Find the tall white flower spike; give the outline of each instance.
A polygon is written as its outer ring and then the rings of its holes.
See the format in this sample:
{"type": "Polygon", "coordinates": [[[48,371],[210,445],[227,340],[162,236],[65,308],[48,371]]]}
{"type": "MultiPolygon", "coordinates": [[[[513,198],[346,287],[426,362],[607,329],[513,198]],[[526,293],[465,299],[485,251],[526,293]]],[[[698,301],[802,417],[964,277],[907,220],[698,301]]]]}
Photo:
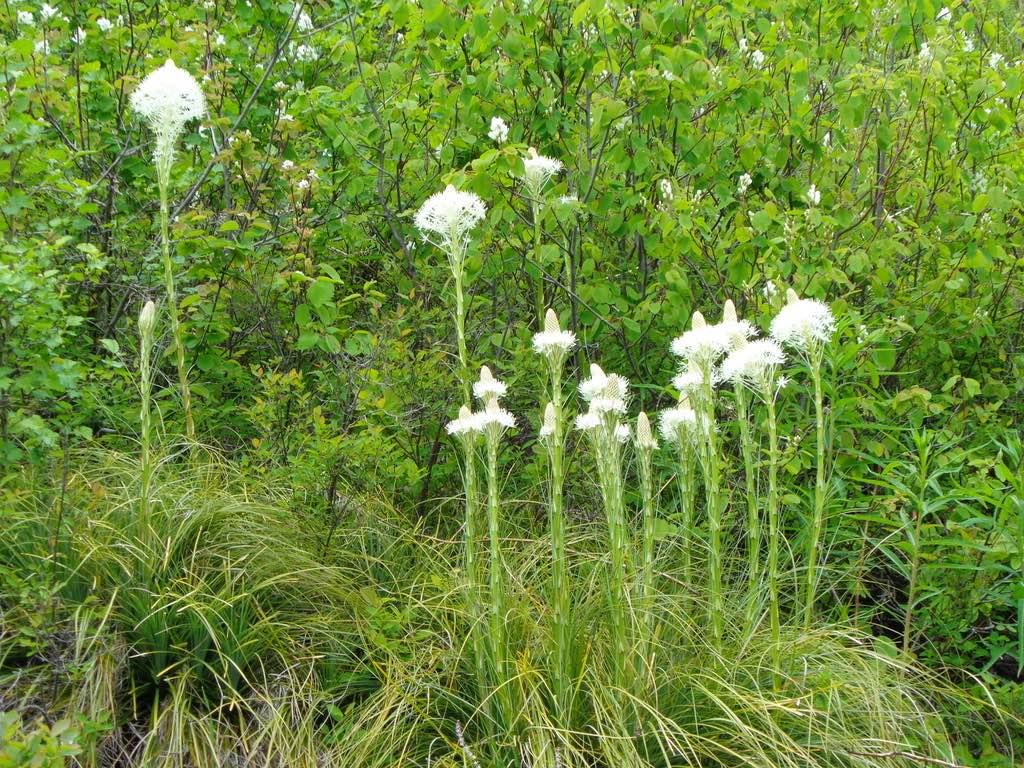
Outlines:
{"type": "Polygon", "coordinates": [[[787,303],[771,323],[771,335],[781,344],[791,347],[799,352],[808,352],[814,347],[825,344],[830,340],[835,330],[835,319],[828,305],[815,299],[802,299],[791,289],[787,289],[787,303]]]}
{"type": "Polygon", "coordinates": [[[130,108],[147,122],[157,139],[155,153],[157,161],[169,161],[174,144],[181,134],[187,122],[204,114],[206,106],[205,98],[198,82],[190,73],[177,67],[169,58],[165,64],[145,77],[129,98],[130,108]]]}
{"type": "Polygon", "coordinates": [[[562,162],[553,158],[538,154],[534,148],[530,147],[527,152],[527,156],[523,159],[524,169],[522,179],[529,192],[531,198],[538,201],[541,197],[546,184],[564,168],[562,162]]]}
{"type": "Polygon", "coordinates": [[[449,254],[463,254],[468,243],[469,234],[486,216],[486,208],[480,197],[472,193],[460,191],[450,184],[444,190],[429,197],[422,205],[414,217],[414,222],[425,238],[449,254]]]}
{"type": "Polygon", "coordinates": [[[473,384],[473,394],[486,406],[492,402],[496,402],[506,394],[507,390],[507,385],[494,377],[488,366],[481,366],[479,380],[473,384]]]}
{"type": "Polygon", "coordinates": [[[533,338],[533,348],[537,353],[556,361],[564,358],[576,346],[576,336],[570,331],[561,329],[558,318],[554,311],[549,308],[545,315],[544,330],[535,334],[533,338]]]}

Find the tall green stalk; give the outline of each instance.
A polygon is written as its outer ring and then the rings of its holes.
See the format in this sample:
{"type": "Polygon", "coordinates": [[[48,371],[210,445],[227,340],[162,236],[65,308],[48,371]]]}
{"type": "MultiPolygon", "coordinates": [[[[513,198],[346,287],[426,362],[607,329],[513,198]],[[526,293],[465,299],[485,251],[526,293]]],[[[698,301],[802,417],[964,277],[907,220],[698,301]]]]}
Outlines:
{"type": "Polygon", "coordinates": [[[700,406],[701,410],[702,463],[708,520],[708,588],[709,594],[708,617],[713,639],[717,642],[721,641],[723,628],[722,623],[724,609],[722,591],[721,511],[720,468],[715,417],[713,374],[709,367],[703,371],[702,393],[700,406]]]}
{"type": "Polygon", "coordinates": [[[747,508],[747,523],[748,589],[748,626],[753,626],[756,620],[761,583],[761,529],[757,495],[753,440],[751,435],[748,393],[744,385],[737,385],[734,389],[744,467],[747,508]]]}
{"type": "Polygon", "coordinates": [[[467,406],[471,404],[470,372],[465,334],[465,304],[463,283],[464,279],[464,257],[456,258],[450,255],[450,262],[453,276],[456,300],[456,308],[455,315],[460,372],[460,378],[463,391],[464,400],[463,404],[467,406]]]}
{"type": "Polygon", "coordinates": [[[160,201],[160,220],[163,268],[171,330],[174,343],[179,386],[185,420],[186,434],[189,440],[195,440],[195,431],[188,374],[185,358],[185,349],[174,279],[173,266],[170,251],[168,189],[170,173],[170,152],[166,160],[162,157],[158,157],[158,182],[160,201]]]}
{"type": "Polygon", "coordinates": [[[805,628],[810,628],[814,618],[814,609],[817,586],[817,570],[820,542],[824,520],[826,443],[823,407],[823,396],[822,375],[823,351],[822,346],[814,346],[808,356],[815,399],[816,434],[816,477],[814,503],[808,546],[806,578],[804,621],[805,628]]]}
{"type": "Polygon", "coordinates": [[[769,535],[768,574],[770,629],[771,634],[773,670],[777,676],[780,665],[780,612],[779,608],[778,561],[780,530],[777,475],[778,471],[779,455],[776,408],[774,392],[765,391],[764,398],[767,411],[769,460],[768,465],[768,488],[767,503],[769,535]]]}
{"type": "Polygon", "coordinates": [[[495,695],[502,722],[508,728],[517,714],[513,706],[510,685],[513,676],[508,649],[505,600],[504,567],[501,549],[500,528],[500,501],[498,487],[497,453],[500,436],[493,430],[486,430],[488,490],[488,531],[490,552],[489,563],[489,624],[490,642],[493,659],[495,695]]]}
{"type": "Polygon", "coordinates": [[[626,525],[623,493],[621,445],[613,435],[609,435],[601,452],[603,469],[599,469],[608,526],[611,564],[609,575],[609,604],[615,662],[615,682],[618,688],[630,689],[630,652],[628,637],[627,604],[625,598],[628,550],[629,545],[626,525]]]}
{"type": "Polygon", "coordinates": [[[647,415],[643,411],[638,415],[635,439],[640,477],[642,508],[642,553],[641,598],[643,612],[640,662],[646,664],[648,671],[653,669],[654,600],[655,508],[654,504],[653,461],[653,451],[657,448],[647,415]]]}
{"type": "Polygon", "coordinates": [[[140,521],[144,536],[148,537],[150,527],[153,467],[151,451],[151,435],[152,431],[151,412],[152,368],[152,353],[154,342],[155,318],[155,304],[148,300],[139,314],[138,325],[140,336],[140,364],[139,368],[140,380],[140,473],[141,477],[140,506],[141,510],[140,521]]]}
{"type": "Polygon", "coordinates": [[[543,207],[541,201],[534,199],[531,203],[533,226],[533,260],[539,271],[535,286],[535,309],[537,313],[539,323],[543,326],[545,319],[545,312],[546,306],[544,290],[544,281],[543,277],[544,269],[541,257],[541,241],[542,237],[541,222],[543,207]]]}

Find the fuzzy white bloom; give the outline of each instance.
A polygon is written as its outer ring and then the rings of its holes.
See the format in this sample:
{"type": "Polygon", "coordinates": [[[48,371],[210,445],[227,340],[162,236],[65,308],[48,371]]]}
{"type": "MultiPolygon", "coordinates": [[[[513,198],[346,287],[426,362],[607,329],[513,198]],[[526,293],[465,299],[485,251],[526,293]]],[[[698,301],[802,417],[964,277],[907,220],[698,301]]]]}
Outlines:
{"type": "MultiPolygon", "coordinates": [[[[598,364],[590,364],[590,378],[580,383],[579,390],[583,399],[589,402],[600,399],[607,401],[615,400],[625,401],[628,396],[628,380],[616,374],[606,374],[598,364]]],[[[618,408],[601,407],[605,411],[616,410],[618,408]]],[[[625,410],[624,403],[621,410],[625,410]]],[[[607,406],[607,402],[602,405],[607,406]]]]}
{"type": "Polygon", "coordinates": [[[988,63],[991,68],[996,69],[1004,62],[1005,58],[1002,53],[996,52],[992,52],[988,58],[988,63]]]}
{"type": "Polygon", "coordinates": [[[545,314],[544,330],[535,334],[532,341],[534,351],[549,358],[552,362],[557,362],[563,359],[576,345],[576,338],[573,332],[561,329],[557,316],[550,307],[545,314]]]}
{"type": "Polygon", "coordinates": [[[496,398],[488,401],[484,410],[476,414],[484,430],[489,432],[492,437],[498,437],[507,429],[514,428],[516,423],[515,418],[511,413],[500,406],[496,398]]]}
{"type": "Polygon", "coordinates": [[[297,188],[301,190],[306,190],[310,187],[310,183],[308,179],[301,179],[296,184],[297,188]]]}
{"type": "Polygon", "coordinates": [[[284,159],[281,164],[281,169],[284,171],[288,171],[293,169],[295,165],[293,161],[289,159],[284,159]]]}
{"type": "Polygon", "coordinates": [[[319,56],[319,51],[313,46],[305,43],[296,47],[294,51],[294,57],[296,61],[307,63],[316,61],[319,56]]]}
{"type": "Polygon", "coordinates": [[[762,51],[758,50],[754,50],[750,55],[751,61],[756,68],[761,68],[765,61],[765,55],[762,51]]]}
{"type": "Polygon", "coordinates": [[[937,12],[936,21],[941,22],[948,22],[952,17],[951,10],[947,7],[942,7],[938,13],[937,12]]]}
{"type": "Polygon", "coordinates": [[[311,32],[313,29],[313,23],[308,13],[303,10],[299,15],[296,22],[296,27],[299,32],[311,32]]]}
{"type": "Polygon", "coordinates": [[[104,17],[98,17],[95,22],[98,28],[103,32],[108,32],[113,27],[113,23],[108,19],[104,17]]]}
{"type": "Polygon", "coordinates": [[[432,242],[447,253],[450,257],[461,259],[467,245],[470,231],[483,220],[486,214],[486,208],[482,200],[475,194],[458,190],[449,184],[444,190],[429,197],[420,208],[414,218],[415,225],[429,241],[431,235],[437,238],[432,242]]]}
{"type": "Polygon", "coordinates": [[[507,391],[507,385],[499,380],[494,378],[488,366],[481,366],[479,379],[473,385],[473,393],[475,397],[482,401],[485,405],[504,397],[507,391]]]}
{"type": "Polygon", "coordinates": [[[619,442],[624,444],[629,442],[631,435],[631,430],[629,424],[621,423],[614,428],[614,438],[619,442]]]}
{"type": "Polygon", "coordinates": [[[784,364],[785,356],[779,343],[772,339],[760,339],[748,343],[732,351],[726,358],[722,364],[720,373],[722,378],[731,382],[735,385],[743,385],[753,387],[760,387],[771,382],[778,368],[784,364]]]}
{"type": "Polygon", "coordinates": [[[646,413],[642,411],[638,415],[636,420],[635,441],[636,446],[639,450],[646,451],[658,450],[658,443],[654,436],[649,419],[646,413]]]}
{"type": "Polygon", "coordinates": [[[671,347],[672,353],[694,364],[690,367],[698,370],[715,362],[738,344],[754,334],[755,330],[748,321],[729,318],[725,318],[720,324],[708,325],[700,312],[694,312],[691,329],[673,340],[671,347]]]}
{"type": "Polygon", "coordinates": [[[539,433],[539,437],[543,440],[553,436],[555,431],[556,421],[554,404],[550,402],[545,407],[542,424],[539,433]]]}
{"type": "Polygon", "coordinates": [[[577,430],[588,432],[599,428],[602,422],[601,416],[593,411],[588,412],[577,415],[575,422],[575,426],[577,430]]]}
{"type": "Polygon", "coordinates": [[[744,195],[750,187],[752,183],[752,177],[749,173],[745,173],[740,176],[737,186],[737,191],[740,196],[744,195]]]}
{"type": "Polygon", "coordinates": [[[205,110],[205,99],[199,84],[192,75],[176,66],[169,58],[165,64],[145,77],[129,98],[130,108],[146,121],[156,137],[155,157],[168,163],[173,152],[173,146],[188,121],[202,116],[205,110]]]}
{"type": "Polygon", "coordinates": [[[787,303],[771,323],[771,336],[780,343],[802,352],[808,350],[814,346],[828,342],[835,330],[835,319],[828,305],[818,300],[799,298],[791,288],[787,293],[787,303]]]}
{"type": "Polygon", "coordinates": [[[488,137],[498,144],[503,144],[508,139],[509,133],[509,125],[500,117],[496,116],[491,118],[488,137]]]}
{"type": "Polygon", "coordinates": [[[808,189],[806,195],[807,202],[813,207],[818,205],[821,199],[821,195],[815,184],[811,184],[808,189]]]}
{"type": "Polygon", "coordinates": [[[273,90],[279,92],[285,91],[289,88],[288,84],[283,81],[278,81],[273,85],[273,90]]]}
{"type": "Polygon", "coordinates": [[[738,47],[741,52],[746,52],[748,49],[748,41],[744,38],[740,38],[738,42],[738,47]]]}
{"type": "Polygon", "coordinates": [[[86,32],[82,27],[78,27],[75,32],[71,35],[71,39],[74,43],[79,45],[83,44],[87,36],[86,32]]]}
{"type": "Polygon", "coordinates": [[[482,433],[483,425],[479,414],[472,413],[468,407],[464,405],[460,409],[459,414],[457,418],[447,423],[446,428],[447,434],[462,438],[472,438],[482,433]]]}
{"type": "Polygon", "coordinates": [[[928,42],[922,42],[918,55],[919,61],[924,65],[930,64],[933,58],[933,53],[931,50],[928,42]]]}
{"type": "Polygon", "coordinates": [[[221,33],[217,33],[214,39],[214,46],[220,47],[226,44],[226,40],[225,36],[221,33]]]}
{"type": "Polygon", "coordinates": [[[663,201],[670,202],[674,199],[674,192],[672,182],[669,178],[663,178],[658,183],[659,194],[663,201]]]}
{"type": "Polygon", "coordinates": [[[44,2],[40,9],[40,16],[43,21],[47,21],[54,17],[58,14],[58,9],[53,7],[44,2]]]}
{"type": "Polygon", "coordinates": [[[688,401],[684,397],[676,407],[663,410],[659,416],[659,430],[664,440],[670,443],[680,443],[681,439],[687,442],[697,429],[697,415],[694,409],[689,406],[688,401]]]}
{"type": "Polygon", "coordinates": [[[539,199],[544,188],[550,179],[557,175],[564,168],[560,160],[538,154],[534,148],[530,147],[527,152],[527,156],[523,159],[524,169],[522,179],[532,198],[539,199]]]}
{"type": "Polygon", "coordinates": [[[155,326],[156,307],[153,301],[149,300],[144,305],[139,314],[138,321],[138,327],[141,335],[146,335],[151,334],[155,326]]]}
{"type": "Polygon", "coordinates": [[[698,369],[688,366],[682,370],[673,378],[672,383],[675,388],[681,393],[685,395],[692,394],[699,391],[702,387],[704,382],[704,376],[698,369]]]}
{"type": "Polygon", "coordinates": [[[47,40],[43,39],[38,41],[34,45],[34,53],[42,55],[48,55],[50,52],[50,48],[49,44],[47,40]]]}
{"type": "Polygon", "coordinates": [[[19,24],[26,25],[30,26],[34,24],[34,17],[32,13],[28,11],[19,10],[17,13],[17,21],[19,24]]]}

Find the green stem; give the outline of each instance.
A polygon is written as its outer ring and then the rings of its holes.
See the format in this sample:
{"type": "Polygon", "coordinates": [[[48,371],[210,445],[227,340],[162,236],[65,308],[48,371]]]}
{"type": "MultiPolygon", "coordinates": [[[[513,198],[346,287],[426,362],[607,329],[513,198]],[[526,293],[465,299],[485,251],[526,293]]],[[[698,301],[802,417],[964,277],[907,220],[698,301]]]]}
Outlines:
{"type": "Polygon", "coordinates": [[[141,393],[140,416],[140,440],[141,454],[140,458],[141,488],[141,523],[144,535],[147,539],[150,528],[151,488],[153,469],[151,453],[151,400],[152,380],[151,357],[153,342],[153,330],[150,328],[141,332],[140,347],[140,387],[141,393]]]}
{"type": "Polygon", "coordinates": [[[769,451],[768,474],[768,496],[767,500],[769,537],[768,571],[769,605],[772,649],[773,671],[777,676],[780,668],[780,623],[778,578],[779,528],[779,509],[777,477],[779,456],[776,409],[774,392],[765,391],[764,396],[767,412],[769,451]]]}
{"type": "MultiPolygon", "coordinates": [[[[488,676],[487,667],[490,656],[487,646],[488,637],[484,627],[480,622],[483,611],[481,600],[483,589],[480,578],[478,548],[476,472],[473,437],[464,440],[465,453],[464,484],[466,496],[465,509],[465,566],[467,577],[467,593],[469,612],[472,623],[471,634],[478,689],[482,701],[489,701],[487,696],[488,676]]],[[[490,708],[486,707],[485,711],[491,716],[490,708]]]]}
{"type": "Polygon", "coordinates": [[[653,493],[652,450],[641,446],[638,451],[641,485],[643,524],[642,556],[643,560],[642,583],[642,593],[643,627],[641,663],[646,663],[648,670],[653,670],[654,588],[654,555],[655,515],[653,493]]]}
{"type": "Polygon", "coordinates": [[[497,477],[497,453],[499,437],[488,433],[487,439],[488,505],[488,525],[490,548],[490,609],[489,618],[490,638],[495,674],[494,683],[502,723],[507,729],[515,713],[511,705],[509,683],[511,678],[508,662],[505,619],[504,580],[500,536],[500,510],[497,477]]]}
{"type": "Polygon", "coordinates": [[[553,406],[555,413],[555,422],[549,450],[551,473],[549,520],[552,542],[552,585],[554,662],[553,679],[554,696],[561,723],[570,723],[571,695],[571,636],[569,624],[570,599],[563,489],[563,459],[564,449],[561,380],[561,361],[552,361],[550,368],[553,406]]]}
{"type": "Polygon", "coordinates": [[[604,439],[604,484],[606,488],[606,511],[609,534],[611,565],[609,577],[609,599],[613,646],[615,657],[615,684],[622,689],[628,689],[630,660],[630,650],[628,644],[625,597],[627,539],[625,523],[622,480],[621,475],[621,450],[611,429],[604,439]]]}
{"type": "Polygon", "coordinates": [[[717,439],[715,428],[714,388],[712,371],[706,370],[703,377],[703,403],[705,426],[705,455],[704,467],[709,537],[708,572],[709,595],[708,616],[713,638],[716,643],[721,641],[723,613],[721,539],[721,520],[720,473],[717,439]]]}
{"type": "Polygon", "coordinates": [[[540,328],[544,328],[544,318],[546,309],[543,274],[544,270],[541,258],[541,218],[542,206],[539,201],[532,201],[533,232],[533,261],[539,272],[535,286],[535,306],[540,328]]]}
{"type": "Polygon", "coordinates": [[[823,411],[822,356],[821,352],[812,352],[810,359],[810,370],[814,388],[816,425],[816,478],[814,504],[808,547],[804,621],[805,628],[809,629],[813,621],[817,583],[817,570],[820,540],[822,533],[824,514],[825,486],[825,427],[823,411]]]}
{"type": "Polygon", "coordinates": [[[677,477],[680,499],[679,521],[683,545],[681,555],[682,576],[686,604],[690,603],[688,597],[692,588],[692,546],[695,539],[693,531],[694,524],[695,482],[692,449],[687,441],[687,436],[679,434],[679,465],[677,477]]]}
{"type": "Polygon", "coordinates": [[[195,440],[195,427],[192,413],[190,389],[185,358],[185,350],[182,330],[180,322],[173,272],[173,265],[170,252],[168,191],[169,175],[169,167],[158,169],[158,182],[160,198],[160,217],[163,265],[165,286],[168,298],[168,306],[171,329],[176,355],[176,364],[185,419],[186,435],[191,442],[195,440]]]}
{"type": "Polygon", "coordinates": [[[757,496],[754,451],[749,418],[749,405],[748,394],[743,385],[737,384],[734,389],[744,465],[747,505],[748,604],[748,626],[754,627],[758,610],[761,581],[760,575],[761,561],[761,530],[757,496]]]}
{"type": "Polygon", "coordinates": [[[464,405],[471,406],[471,389],[467,347],[465,336],[465,314],[463,280],[464,276],[463,264],[461,259],[456,260],[453,255],[452,262],[452,269],[455,287],[456,301],[456,310],[455,314],[458,350],[460,366],[460,377],[464,398],[464,405]]]}

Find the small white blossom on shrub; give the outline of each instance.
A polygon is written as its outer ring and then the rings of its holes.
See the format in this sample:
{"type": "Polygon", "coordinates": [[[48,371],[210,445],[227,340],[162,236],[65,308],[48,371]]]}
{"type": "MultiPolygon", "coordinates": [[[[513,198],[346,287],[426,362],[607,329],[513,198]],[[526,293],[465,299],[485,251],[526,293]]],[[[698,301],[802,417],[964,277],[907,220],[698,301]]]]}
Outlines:
{"type": "Polygon", "coordinates": [[[491,118],[490,127],[488,134],[489,138],[498,144],[503,144],[508,138],[509,132],[509,128],[507,124],[501,117],[496,116],[491,118]]]}
{"type": "Polygon", "coordinates": [[[83,44],[87,36],[87,35],[84,29],[79,26],[71,36],[71,40],[75,43],[79,45],[83,44]]]}
{"type": "Polygon", "coordinates": [[[752,178],[749,173],[745,173],[740,176],[737,186],[737,191],[740,196],[744,195],[750,187],[752,183],[752,178]]]}
{"type": "Polygon", "coordinates": [[[98,17],[95,22],[98,28],[103,32],[107,32],[113,27],[113,23],[108,19],[104,17],[98,17]]]}
{"type": "Polygon", "coordinates": [[[26,25],[30,26],[34,24],[34,17],[32,13],[28,11],[19,10],[17,13],[17,20],[19,24],[26,25]]]}
{"type": "Polygon", "coordinates": [[[751,61],[756,68],[760,69],[763,65],[765,61],[765,55],[762,51],[758,50],[754,50],[750,55],[751,61]]]}
{"type": "Polygon", "coordinates": [[[305,43],[296,47],[294,53],[294,57],[297,61],[305,63],[316,61],[319,55],[318,50],[313,46],[305,43]]]}
{"type": "Polygon", "coordinates": [[[58,14],[58,9],[53,7],[44,2],[40,9],[40,16],[43,21],[47,21],[54,17],[58,14]]]}
{"type": "Polygon", "coordinates": [[[550,180],[562,170],[563,164],[557,159],[538,154],[534,148],[530,147],[523,161],[524,168],[522,179],[531,197],[535,200],[540,199],[544,188],[550,180]]]}
{"type": "Polygon", "coordinates": [[[815,184],[811,184],[806,193],[807,202],[812,206],[816,206],[820,203],[821,195],[815,184]]]}

